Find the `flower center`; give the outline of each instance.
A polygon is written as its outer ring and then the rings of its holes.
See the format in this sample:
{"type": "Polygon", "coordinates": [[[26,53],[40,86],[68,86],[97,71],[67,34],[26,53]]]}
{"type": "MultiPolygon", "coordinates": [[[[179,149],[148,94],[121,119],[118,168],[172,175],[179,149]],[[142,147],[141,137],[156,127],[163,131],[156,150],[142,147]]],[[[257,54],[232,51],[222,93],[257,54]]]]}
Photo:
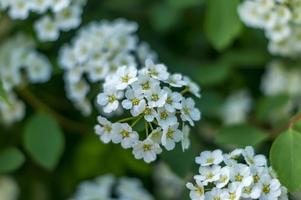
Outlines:
{"type": "Polygon", "coordinates": [[[147,115],[151,115],[152,113],[151,109],[150,108],[146,108],[144,111],[144,114],[147,115]]]}
{"type": "Polygon", "coordinates": [[[190,109],[188,107],[184,107],[183,110],[183,111],[185,115],[189,115],[190,113],[190,109]]]}
{"type": "Polygon", "coordinates": [[[113,103],[116,99],[117,98],[113,95],[109,95],[108,97],[108,101],[109,103],[113,103]]]}
{"type": "Polygon", "coordinates": [[[121,78],[123,83],[128,83],[130,79],[130,76],[128,75],[126,75],[121,78]]]}
{"type": "Polygon", "coordinates": [[[123,130],[122,129],[121,134],[123,138],[128,138],[129,136],[129,132],[125,130],[123,130]]]}
{"type": "Polygon", "coordinates": [[[151,99],[153,101],[158,101],[159,99],[159,98],[158,94],[152,94],[151,99]]]}
{"type": "Polygon", "coordinates": [[[173,129],[169,128],[167,132],[167,138],[172,139],[174,134],[174,133],[173,129]]]}
{"type": "Polygon", "coordinates": [[[103,127],[105,132],[108,133],[110,133],[112,129],[112,127],[108,125],[104,125],[103,127]]]}
{"type": "Polygon", "coordinates": [[[166,100],[167,105],[168,104],[172,104],[173,102],[172,98],[170,97],[169,96],[166,100]]]}
{"type": "Polygon", "coordinates": [[[158,76],[158,72],[154,69],[150,69],[149,72],[150,75],[153,76],[158,76]]]}
{"type": "Polygon", "coordinates": [[[149,82],[146,82],[141,85],[143,90],[149,90],[150,88],[150,86],[149,82]]]}
{"type": "Polygon", "coordinates": [[[235,181],[242,182],[243,176],[239,175],[241,174],[236,174],[238,175],[235,175],[235,181]]]}
{"type": "Polygon", "coordinates": [[[132,100],[132,104],[135,106],[139,105],[139,101],[140,103],[139,99],[135,98],[133,99],[132,100]]]}
{"type": "Polygon", "coordinates": [[[207,158],[206,162],[209,164],[213,163],[214,159],[211,157],[209,158],[207,158]]]}
{"type": "Polygon", "coordinates": [[[263,193],[268,194],[270,192],[270,188],[269,185],[263,185],[263,190],[262,188],[263,193]]]}
{"type": "Polygon", "coordinates": [[[168,113],[165,111],[164,111],[160,113],[160,118],[164,120],[166,120],[168,117],[168,113]]]}
{"type": "Polygon", "coordinates": [[[143,150],[144,152],[149,151],[152,149],[152,145],[150,144],[144,144],[143,146],[143,150]]]}

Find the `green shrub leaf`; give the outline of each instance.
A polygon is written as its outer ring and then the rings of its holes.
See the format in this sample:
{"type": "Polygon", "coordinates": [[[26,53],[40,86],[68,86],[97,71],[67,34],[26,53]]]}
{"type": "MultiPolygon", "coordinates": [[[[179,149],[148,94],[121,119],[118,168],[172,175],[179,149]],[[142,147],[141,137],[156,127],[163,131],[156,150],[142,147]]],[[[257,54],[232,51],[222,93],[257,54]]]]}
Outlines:
{"type": "Polygon", "coordinates": [[[15,170],[22,166],[25,160],[23,153],[19,150],[17,148],[11,147],[12,148],[8,148],[0,152],[0,173],[7,173],[15,170]]]}
{"type": "Polygon", "coordinates": [[[244,147],[249,145],[254,146],[262,142],[267,138],[267,134],[266,134],[262,131],[255,128],[249,125],[245,124],[236,124],[238,125],[233,125],[227,126],[222,129],[221,129],[216,138],[216,143],[217,143],[224,146],[239,147],[244,147]]]}
{"type": "Polygon", "coordinates": [[[24,144],[25,148],[34,161],[41,166],[49,170],[51,170],[55,168],[63,152],[64,146],[64,139],[63,134],[59,126],[55,120],[50,116],[46,114],[38,114],[31,118],[28,122],[25,127],[24,140],[24,144]]]}
{"type": "Polygon", "coordinates": [[[301,187],[301,161],[300,157],[301,153],[301,134],[293,130],[288,130],[280,135],[274,142],[270,151],[270,156],[271,164],[274,169],[277,173],[282,184],[286,186],[290,192],[298,191],[301,187]]]}
{"type": "Polygon", "coordinates": [[[224,49],[232,43],[234,39],[238,36],[242,28],[240,20],[237,13],[237,7],[239,3],[239,0],[233,0],[229,1],[221,0],[207,0],[207,11],[205,21],[205,31],[207,35],[208,39],[215,49],[220,50],[224,49]]]}

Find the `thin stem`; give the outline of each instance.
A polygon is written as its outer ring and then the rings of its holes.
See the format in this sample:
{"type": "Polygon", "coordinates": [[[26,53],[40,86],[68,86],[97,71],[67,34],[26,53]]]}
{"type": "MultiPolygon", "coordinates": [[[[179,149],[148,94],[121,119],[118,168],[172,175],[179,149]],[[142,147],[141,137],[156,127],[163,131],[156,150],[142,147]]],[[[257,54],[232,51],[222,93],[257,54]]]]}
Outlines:
{"type": "Polygon", "coordinates": [[[153,123],[148,122],[150,123],[148,123],[152,131],[154,130],[152,124],[153,123]]]}
{"type": "Polygon", "coordinates": [[[184,87],[186,88],[180,92],[182,95],[186,93],[187,92],[189,92],[189,88],[188,87],[184,87]]]}
{"type": "Polygon", "coordinates": [[[120,120],[117,121],[117,123],[120,123],[129,121],[134,119],[137,117],[127,117],[129,118],[124,118],[120,120]]]}
{"type": "Polygon", "coordinates": [[[35,109],[37,110],[41,110],[48,113],[57,119],[58,123],[63,127],[73,132],[80,133],[85,133],[91,131],[91,128],[83,124],[81,124],[78,122],[73,121],[61,115],[44,103],[30,92],[30,91],[25,88],[18,88],[16,89],[19,95],[31,106],[35,109]]]}
{"type": "Polygon", "coordinates": [[[136,120],[131,124],[131,127],[133,127],[140,121],[143,116],[144,115],[139,115],[141,116],[138,116],[136,120]]]}
{"type": "Polygon", "coordinates": [[[149,135],[148,126],[147,120],[146,122],[145,120],[145,124],[146,136],[148,136],[149,135]]]}

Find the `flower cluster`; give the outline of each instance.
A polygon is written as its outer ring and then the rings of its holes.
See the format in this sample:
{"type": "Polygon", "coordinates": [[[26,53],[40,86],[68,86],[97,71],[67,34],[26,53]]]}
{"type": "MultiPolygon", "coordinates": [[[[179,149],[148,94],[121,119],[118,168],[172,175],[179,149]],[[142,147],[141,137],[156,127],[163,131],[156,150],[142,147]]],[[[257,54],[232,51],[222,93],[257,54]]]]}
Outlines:
{"type": "Polygon", "coordinates": [[[252,100],[249,93],[245,90],[241,90],[234,93],[229,96],[226,100],[223,106],[222,111],[222,118],[225,124],[233,124],[243,122],[245,121],[247,116],[251,109],[252,104],[252,100]]]}
{"type": "Polygon", "coordinates": [[[287,200],[287,189],[281,185],[274,172],[271,167],[268,167],[266,157],[263,155],[256,155],[252,147],[249,146],[244,149],[237,149],[228,154],[223,154],[222,150],[206,151],[202,152],[196,159],[196,163],[200,165],[199,174],[194,176],[196,184],[191,183],[187,183],[187,187],[190,191],[190,198],[193,200],[233,200],[248,199],[271,200],[287,200]]]}
{"type": "Polygon", "coordinates": [[[19,120],[23,118],[25,110],[23,102],[18,100],[14,92],[14,87],[23,85],[27,82],[36,83],[41,83],[45,82],[49,80],[51,75],[51,65],[48,59],[42,54],[36,51],[34,42],[29,38],[25,36],[20,34],[8,40],[0,46],[0,80],[3,86],[6,93],[6,101],[0,101],[0,119],[4,122],[8,124],[19,120]],[[23,72],[25,70],[25,75],[23,72]]]}
{"type": "Polygon", "coordinates": [[[9,177],[3,176],[1,177],[0,178],[0,199],[3,200],[17,200],[19,195],[19,189],[17,184],[14,179],[13,179],[9,177]]]}
{"type": "Polygon", "coordinates": [[[298,56],[301,52],[301,5],[300,1],[282,0],[245,0],[239,7],[238,11],[241,18],[244,23],[248,26],[265,30],[266,37],[269,39],[269,44],[268,48],[271,53],[284,56],[298,56]]]}
{"type": "Polygon", "coordinates": [[[104,113],[112,113],[120,107],[129,111],[131,117],[123,119],[113,123],[102,117],[98,117],[99,124],[95,128],[96,132],[104,143],[112,142],[115,143],[121,143],[122,148],[133,148],[133,153],[136,159],[144,159],[145,162],[150,162],[156,160],[156,155],[162,152],[160,145],[162,144],[167,150],[171,150],[175,148],[176,143],[182,141],[183,150],[189,147],[189,143],[188,135],[189,133],[189,125],[194,127],[194,122],[200,120],[200,112],[195,106],[194,100],[190,97],[185,98],[184,94],[191,93],[200,98],[200,88],[187,77],[180,74],[169,74],[165,65],[161,64],[155,64],[149,59],[147,59],[144,67],[139,70],[134,66],[125,66],[119,67],[117,71],[106,78],[104,85],[104,91],[97,96],[97,102],[103,109],[104,113]],[[138,133],[133,129],[142,119],[146,136],[145,140],[140,140],[138,133]],[[124,122],[132,121],[131,124],[124,122]]]}
{"type": "Polygon", "coordinates": [[[156,54],[152,52],[146,43],[138,43],[138,38],[135,34],[138,27],[136,23],[127,21],[122,19],[119,19],[112,22],[109,22],[104,20],[100,22],[94,22],[87,26],[81,29],[70,45],[66,45],[61,49],[59,62],[61,66],[65,71],[65,75],[66,89],[68,97],[83,114],[88,115],[91,113],[91,105],[87,95],[91,89],[85,77],[92,83],[102,81],[109,75],[115,72],[117,68],[123,65],[136,66],[147,58],[156,59],[156,54]]]}
{"type": "Polygon", "coordinates": [[[81,21],[81,16],[85,2],[85,0],[12,0],[0,0],[0,10],[8,10],[9,16],[13,19],[24,19],[28,18],[31,12],[36,13],[40,15],[45,14],[39,19],[35,23],[34,27],[38,37],[42,41],[54,41],[58,39],[60,31],[67,31],[72,29],[78,27],[81,21]],[[53,14],[47,14],[49,10],[53,14]]]}
{"type": "Polygon", "coordinates": [[[144,189],[140,180],[134,178],[130,178],[124,177],[117,179],[111,175],[104,175],[97,178],[93,181],[87,181],[80,184],[77,191],[72,200],[93,200],[97,199],[112,200],[153,200],[154,198],[144,189]]]}

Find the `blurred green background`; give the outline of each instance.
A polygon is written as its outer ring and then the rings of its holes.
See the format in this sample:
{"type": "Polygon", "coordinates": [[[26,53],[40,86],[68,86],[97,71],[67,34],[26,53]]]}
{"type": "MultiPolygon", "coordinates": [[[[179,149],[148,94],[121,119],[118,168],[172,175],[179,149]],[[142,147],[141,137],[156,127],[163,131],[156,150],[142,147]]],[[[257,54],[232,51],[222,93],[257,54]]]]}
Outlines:
{"type": "MultiPolygon", "coordinates": [[[[194,159],[203,149],[228,148],[247,145],[257,145],[259,152],[268,153],[272,139],[268,139],[267,132],[281,126],[288,119],[283,119],[273,126],[267,122],[271,111],[283,106],[289,99],[284,96],[269,99],[261,96],[259,87],[264,68],[271,58],[267,51],[267,42],[262,31],[247,28],[240,22],[236,11],[239,0],[210,0],[89,0],[84,10],[82,27],[91,22],[106,19],[124,18],[135,21],[139,24],[138,34],[141,40],[148,42],[152,48],[158,53],[160,62],[165,63],[170,71],[182,73],[188,75],[202,87],[202,97],[197,104],[202,112],[203,118],[191,132],[192,147],[187,151],[183,153],[179,145],[175,151],[165,152],[158,158],[168,164],[175,173],[187,180],[197,171],[194,159]],[[223,127],[219,114],[226,96],[233,92],[246,87],[256,100],[255,107],[252,111],[247,124],[242,124],[232,127],[223,127]],[[243,131],[249,137],[241,137],[243,131]],[[233,135],[227,135],[230,131],[233,135]]],[[[27,106],[27,117],[21,122],[10,127],[0,126],[0,151],[4,152],[10,156],[5,157],[2,152],[2,162],[12,162],[17,171],[5,170],[5,165],[0,172],[6,172],[15,177],[21,189],[20,199],[35,200],[66,199],[72,195],[77,184],[82,180],[91,178],[106,173],[139,177],[143,180],[149,191],[155,191],[156,182],[152,179],[155,163],[148,165],[141,161],[135,160],[130,151],[124,150],[118,145],[103,145],[94,133],[93,128],[96,121],[97,112],[88,118],[82,117],[65,97],[62,73],[57,64],[58,51],[62,44],[70,42],[76,30],[67,33],[63,33],[59,40],[53,43],[39,44],[39,50],[51,58],[52,63],[55,67],[55,72],[50,82],[40,85],[31,85],[17,93],[29,103],[32,99],[26,98],[32,95],[40,102],[46,104],[35,109],[31,106],[27,106]],[[32,142],[30,137],[43,137],[45,144],[54,147],[54,154],[50,159],[48,152],[40,152],[40,158],[33,158],[27,147],[32,142]],[[44,114],[34,115],[46,110],[46,106],[67,118],[66,126],[60,128],[53,119],[44,114]],[[23,136],[32,128],[30,124],[34,120],[38,120],[41,126],[34,129],[36,135],[23,136]],[[37,165],[36,159],[40,160],[45,165],[37,165]]],[[[33,33],[30,19],[26,22],[13,22],[12,29],[1,40],[15,32],[24,31],[33,33]]]]}

